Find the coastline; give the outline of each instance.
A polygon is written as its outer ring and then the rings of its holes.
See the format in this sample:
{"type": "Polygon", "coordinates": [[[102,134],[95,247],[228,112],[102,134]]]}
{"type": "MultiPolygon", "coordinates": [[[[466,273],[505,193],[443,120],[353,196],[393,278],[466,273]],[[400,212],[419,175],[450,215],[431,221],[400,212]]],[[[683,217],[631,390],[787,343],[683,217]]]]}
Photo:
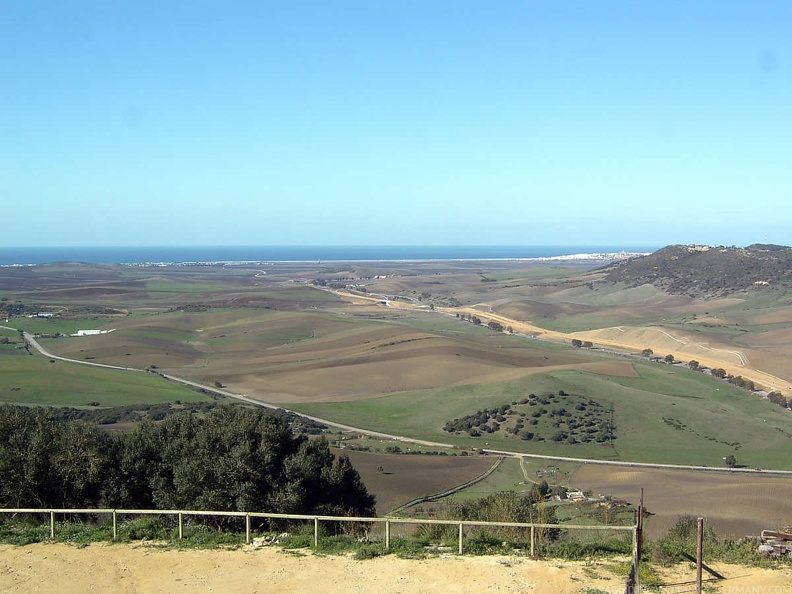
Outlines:
{"type": "Polygon", "coordinates": [[[0,268],[16,268],[65,262],[75,262],[101,265],[112,264],[142,267],[188,266],[228,266],[327,263],[396,263],[403,264],[437,262],[525,262],[530,263],[592,261],[615,261],[648,254],[656,248],[640,246],[384,246],[299,246],[223,247],[200,246],[192,247],[164,246],[135,248],[95,247],[46,247],[0,248],[0,268]],[[258,252],[262,257],[250,258],[250,252],[258,252]]]}

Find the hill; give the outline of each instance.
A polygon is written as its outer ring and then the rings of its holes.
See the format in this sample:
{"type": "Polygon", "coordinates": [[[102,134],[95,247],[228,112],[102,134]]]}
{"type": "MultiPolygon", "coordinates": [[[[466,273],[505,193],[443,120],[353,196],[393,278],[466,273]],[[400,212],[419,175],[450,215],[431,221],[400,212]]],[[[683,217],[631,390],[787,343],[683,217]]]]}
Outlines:
{"type": "Polygon", "coordinates": [[[671,245],[648,255],[615,263],[602,269],[606,274],[606,281],[623,283],[631,287],[649,284],[668,293],[706,299],[730,296],[736,293],[773,287],[792,288],[792,247],[764,244],[754,244],[744,248],[736,247],[692,245],[671,245]]]}

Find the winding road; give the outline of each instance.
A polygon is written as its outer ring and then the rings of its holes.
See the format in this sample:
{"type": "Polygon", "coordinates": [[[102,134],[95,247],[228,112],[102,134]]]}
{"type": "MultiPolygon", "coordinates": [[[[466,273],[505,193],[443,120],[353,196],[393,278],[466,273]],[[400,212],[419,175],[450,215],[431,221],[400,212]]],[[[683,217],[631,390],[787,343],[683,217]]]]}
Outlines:
{"type": "MultiPolygon", "coordinates": [[[[272,410],[283,410],[335,428],[367,435],[374,437],[419,445],[448,449],[454,449],[458,447],[451,444],[423,440],[359,428],[308,415],[225,390],[191,381],[168,374],[158,373],[164,379],[176,382],[191,388],[201,390],[272,410]]],[[[754,469],[740,468],[731,469],[727,468],[686,465],[603,460],[534,454],[502,450],[479,449],[483,453],[522,459],[533,459],[613,466],[720,472],[758,474],[792,475],[792,470],[782,470],[764,469],[760,472],[754,469]]],[[[116,366],[67,358],[52,354],[43,347],[28,332],[22,332],[22,336],[31,347],[43,356],[64,362],[139,373],[147,370],[135,368],[116,366]]]]}

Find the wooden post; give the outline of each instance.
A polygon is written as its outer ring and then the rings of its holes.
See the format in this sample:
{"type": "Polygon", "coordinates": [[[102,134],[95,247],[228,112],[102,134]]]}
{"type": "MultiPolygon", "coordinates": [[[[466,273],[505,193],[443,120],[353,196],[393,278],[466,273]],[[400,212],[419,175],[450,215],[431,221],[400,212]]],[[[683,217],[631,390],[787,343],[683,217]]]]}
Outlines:
{"type": "Polygon", "coordinates": [[[113,536],[113,540],[117,540],[117,515],[115,510],[113,510],[112,515],[113,536]]]}
{"type": "Polygon", "coordinates": [[[703,555],[703,532],[704,518],[700,517],[697,520],[697,548],[696,571],[696,594],[702,594],[702,577],[703,555]]]}
{"type": "Polygon", "coordinates": [[[535,526],[531,524],[530,537],[530,555],[533,557],[535,553],[535,526]]]}
{"type": "Polygon", "coordinates": [[[458,548],[458,552],[461,556],[463,553],[463,532],[464,530],[463,525],[460,521],[459,525],[458,548]]]}
{"type": "Polygon", "coordinates": [[[385,525],[385,543],[386,551],[390,549],[390,524],[389,520],[386,520],[385,525]]]}
{"type": "Polygon", "coordinates": [[[51,539],[54,539],[55,535],[55,512],[51,510],[50,515],[50,533],[51,539]]]}
{"type": "Polygon", "coordinates": [[[246,544],[250,544],[251,540],[251,520],[250,515],[248,512],[246,515],[246,544]]]}
{"type": "Polygon", "coordinates": [[[318,549],[319,537],[319,520],[318,518],[314,518],[314,547],[318,549]]]}
{"type": "Polygon", "coordinates": [[[643,545],[643,519],[644,507],[643,498],[644,492],[642,487],[641,489],[639,503],[637,513],[635,539],[635,551],[636,551],[634,560],[635,570],[635,591],[636,593],[640,591],[640,573],[639,571],[643,545]]]}
{"type": "Polygon", "coordinates": [[[180,541],[183,537],[183,515],[180,511],[178,514],[178,529],[179,537],[180,541]]]}

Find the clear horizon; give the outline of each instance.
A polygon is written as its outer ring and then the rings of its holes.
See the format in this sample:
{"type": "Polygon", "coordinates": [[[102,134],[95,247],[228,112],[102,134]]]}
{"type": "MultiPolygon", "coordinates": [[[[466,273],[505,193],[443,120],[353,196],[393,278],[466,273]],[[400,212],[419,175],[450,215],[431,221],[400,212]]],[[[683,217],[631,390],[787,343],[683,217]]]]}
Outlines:
{"type": "Polygon", "coordinates": [[[499,2],[310,3],[232,2],[178,5],[147,0],[123,5],[91,1],[70,5],[42,2],[0,4],[0,52],[11,57],[0,65],[4,91],[0,96],[0,217],[5,221],[0,246],[269,245],[738,245],[788,243],[792,163],[792,4],[777,0],[642,4],[627,1],[499,2]]]}

